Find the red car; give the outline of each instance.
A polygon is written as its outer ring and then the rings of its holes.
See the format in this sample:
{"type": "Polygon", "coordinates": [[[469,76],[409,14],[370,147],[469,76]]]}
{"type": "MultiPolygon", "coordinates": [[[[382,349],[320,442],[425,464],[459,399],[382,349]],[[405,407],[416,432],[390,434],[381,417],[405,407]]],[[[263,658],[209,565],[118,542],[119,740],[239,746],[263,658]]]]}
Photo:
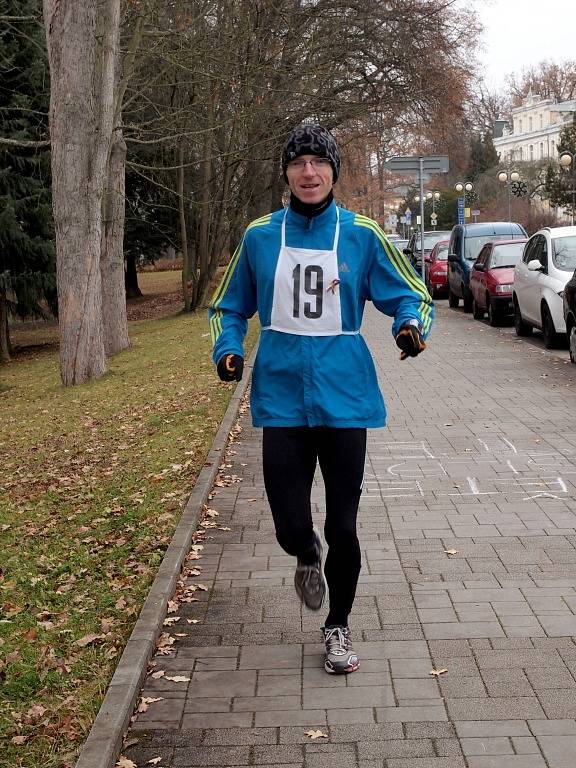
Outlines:
{"type": "Polygon", "coordinates": [[[505,316],[513,314],[512,290],[514,279],[514,268],[517,262],[522,258],[523,250],[526,239],[492,241],[486,243],[481,250],[474,264],[470,274],[470,289],[473,301],[473,315],[475,319],[482,319],[487,311],[490,325],[497,327],[505,316]]]}
{"type": "Polygon", "coordinates": [[[429,256],[425,256],[425,283],[430,294],[433,298],[441,295],[445,297],[448,293],[448,250],[449,240],[440,240],[434,246],[429,256]]]}

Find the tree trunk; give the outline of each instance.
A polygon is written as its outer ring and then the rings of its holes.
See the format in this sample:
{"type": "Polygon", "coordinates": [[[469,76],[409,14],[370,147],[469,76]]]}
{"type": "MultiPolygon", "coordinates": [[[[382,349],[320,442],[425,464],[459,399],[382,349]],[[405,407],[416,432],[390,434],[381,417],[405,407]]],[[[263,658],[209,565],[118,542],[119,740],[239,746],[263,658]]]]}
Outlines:
{"type": "Polygon", "coordinates": [[[136,265],[136,258],[134,254],[130,253],[126,255],[125,268],[125,294],[127,299],[138,298],[143,295],[138,284],[138,275],[136,265]]]}
{"type": "Polygon", "coordinates": [[[103,207],[103,236],[100,266],[102,285],[102,316],[105,351],[107,355],[114,354],[130,346],[127,320],[123,242],[125,211],[125,169],[126,147],[120,127],[114,131],[114,137],[108,165],[107,186],[103,207]]]}
{"type": "Polygon", "coordinates": [[[114,89],[120,19],[120,0],[43,0],[44,14],[51,78],[50,119],[53,204],[56,238],[61,378],[65,386],[83,383],[106,373],[106,364],[102,318],[102,301],[100,267],[102,231],[102,201],[112,134],[114,107],[114,89]]]}
{"type": "Polygon", "coordinates": [[[7,303],[6,294],[4,291],[0,291],[0,363],[4,363],[10,361],[10,356],[11,348],[9,336],[7,303]]]}
{"type": "Polygon", "coordinates": [[[178,181],[179,211],[181,248],[183,261],[182,270],[182,286],[184,305],[185,312],[189,312],[193,309],[194,299],[194,285],[193,278],[191,274],[186,221],[185,188],[184,149],[183,142],[181,142],[179,147],[178,160],[179,158],[178,181]]]}

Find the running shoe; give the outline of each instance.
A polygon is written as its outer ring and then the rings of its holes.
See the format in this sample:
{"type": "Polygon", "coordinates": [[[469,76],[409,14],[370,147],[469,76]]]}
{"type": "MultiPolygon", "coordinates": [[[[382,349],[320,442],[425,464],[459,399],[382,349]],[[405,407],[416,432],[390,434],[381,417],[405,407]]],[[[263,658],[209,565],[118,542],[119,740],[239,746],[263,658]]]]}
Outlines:
{"type": "Polygon", "coordinates": [[[347,627],[336,625],[322,628],[324,636],[325,648],[325,670],[330,674],[347,674],[356,671],[359,667],[359,659],[351,644],[350,631],[347,627]]]}
{"type": "Polygon", "coordinates": [[[294,578],[294,583],[296,591],[301,601],[311,610],[316,611],[320,609],[323,603],[326,592],[326,582],[323,571],[322,557],[323,551],[322,544],[318,533],[315,528],[313,532],[314,538],[314,543],[316,554],[316,560],[311,564],[305,564],[298,560],[294,578]]]}

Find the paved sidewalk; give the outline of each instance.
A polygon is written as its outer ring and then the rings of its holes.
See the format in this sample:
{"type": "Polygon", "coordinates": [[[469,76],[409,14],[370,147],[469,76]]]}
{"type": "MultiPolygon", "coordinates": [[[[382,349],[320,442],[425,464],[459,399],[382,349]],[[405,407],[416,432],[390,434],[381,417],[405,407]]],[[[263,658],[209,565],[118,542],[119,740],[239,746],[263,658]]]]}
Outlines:
{"type": "MultiPolygon", "coordinates": [[[[517,340],[510,328],[494,329],[442,305],[429,349],[418,360],[399,363],[386,318],[369,311],[364,331],[376,358],[389,413],[389,427],[371,432],[359,522],[363,568],[351,624],[362,668],[348,677],[332,677],[323,672],[320,628],[326,615],[302,610],[292,587],[294,562],[276,544],[260,471],[260,431],[250,427],[249,412],[241,418],[242,433],[228,452],[211,503],[219,529],[207,529],[199,559],[187,561],[186,592],[168,617],[181,617],[164,629],[176,640],[155,657],[153,667],[142,692],[147,709],[134,719],[123,754],[140,766],[270,766],[288,768],[573,768],[576,764],[576,407],[576,368],[567,362],[567,352],[547,353],[538,341],[517,340]],[[310,738],[308,730],[320,730],[325,736],[310,738]]],[[[322,486],[318,480],[314,490],[317,519],[322,522],[322,486]]]]}

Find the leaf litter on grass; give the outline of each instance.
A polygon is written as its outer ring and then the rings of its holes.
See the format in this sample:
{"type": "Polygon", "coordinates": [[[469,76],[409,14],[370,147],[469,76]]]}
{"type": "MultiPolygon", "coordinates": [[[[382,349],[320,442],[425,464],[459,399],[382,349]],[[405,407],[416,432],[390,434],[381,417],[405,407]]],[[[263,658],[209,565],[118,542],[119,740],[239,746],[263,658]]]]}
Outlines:
{"type": "MultiPolygon", "coordinates": [[[[60,385],[56,355],[48,354],[13,364],[1,370],[6,389],[0,392],[0,452],[3,458],[0,479],[0,529],[2,533],[0,589],[0,739],[7,745],[0,758],[1,768],[64,768],[73,765],[104,695],[108,683],[217,430],[234,388],[218,382],[210,357],[209,339],[203,335],[207,323],[203,312],[131,324],[133,347],[109,360],[110,372],[103,378],[80,387],[64,389],[60,385]]],[[[194,592],[203,585],[182,584],[180,598],[192,601],[194,592]]],[[[191,550],[190,559],[200,558],[199,548],[191,550]]],[[[164,637],[164,648],[172,644],[164,637]]]]}

